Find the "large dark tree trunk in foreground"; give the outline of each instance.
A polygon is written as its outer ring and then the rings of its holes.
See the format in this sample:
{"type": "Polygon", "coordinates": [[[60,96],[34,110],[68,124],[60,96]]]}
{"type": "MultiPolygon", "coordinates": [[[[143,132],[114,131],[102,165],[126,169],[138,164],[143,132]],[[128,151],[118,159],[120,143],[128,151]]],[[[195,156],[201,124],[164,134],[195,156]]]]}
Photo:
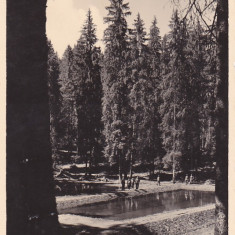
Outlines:
{"type": "Polygon", "coordinates": [[[50,126],[47,81],[47,45],[45,33],[45,29],[46,17],[45,13],[46,7],[46,0],[37,1],[21,0],[8,0],[7,3],[7,227],[8,235],[18,234],[16,235],[59,234],[56,231],[58,223],[53,185],[52,168],[50,137],[50,126]]]}
{"type": "Polygon", "coordinates": [[[217,41],[218,45],[218,73],[219,77],[217,95],[217,101],[216,114],[218,122],[216,128],[216,213],[215,234],[228,234],[228,0],[218,0],[217,11],[217,23],[218,37],[217,41]]]}

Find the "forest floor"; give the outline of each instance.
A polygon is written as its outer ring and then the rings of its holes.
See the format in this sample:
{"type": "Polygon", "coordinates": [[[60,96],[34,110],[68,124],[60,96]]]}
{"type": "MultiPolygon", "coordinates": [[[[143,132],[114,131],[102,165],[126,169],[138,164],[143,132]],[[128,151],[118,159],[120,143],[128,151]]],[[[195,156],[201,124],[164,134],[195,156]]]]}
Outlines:
{"type": "MultiPolygon", "coordinates": [[[[214,226],[214,205],[210,204],[205,206],[185,209],[146,216],[133,219],[129,219],[120,221],[114,221],[106,219],[102,219],[68,214],[62,214],[58,216],[63,229],[62,234],[69,234],[73,235],[78,234],[164,234],[188,234],[192,235],[197,234],[213,234],[214,226]]],[[[118,197],[134,197],[159,192],[163,192],[181,189],[189,189],[210,191],[214,191],[215,189],[214,185],[198,184],[187,185],[180,183],[173,184],[169,182],[161,182],[161,186],[157,186],[155,181],[141,180],[139,189],[121,190],[118,182],[114,180],[109,180],[111,181],[104,183],[112,189],[110,193],[109,192],[90,195],[60,196],[56,198],[58,210],[65,208],[69,208],[84,205],[102,202],[114,199],[118,197]]]]}

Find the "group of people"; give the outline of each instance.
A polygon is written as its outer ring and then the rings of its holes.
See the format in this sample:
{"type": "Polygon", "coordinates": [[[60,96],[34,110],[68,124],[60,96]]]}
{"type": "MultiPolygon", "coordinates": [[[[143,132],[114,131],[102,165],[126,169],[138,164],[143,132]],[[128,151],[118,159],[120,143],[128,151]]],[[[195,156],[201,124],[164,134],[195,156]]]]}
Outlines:
{"type": "MultiPolygon", "coordinates": [[[[132,177],[134,178],[128,177],[127,182],[127,188],[129,189],[134,188],[138,189],[139,187],[140,182],[140,178],[137,176],[136,178],[132,177]]],[[[122,190],[125,190],[125,178],[124,176],[121,180],[122,190]]]]}
{"type": "Polygon", "coordinates": [[[189,178],[187,173],[186,175],[185,178],[185,184],[189,184],[187,183],[192,184],[193,182],[193,178],[194,180],[192,173],[189,178]]]}
{"type": "MultiPolygon", "coordinates": [[[[128,177],[127,180],[127,188],[130,189],[132,188],[139,189],[140,179],[138,176],[136,178],[132,177],[134,178],[128,177]]],[[[185,178],[185,183],[188,184],[192,184],[194,179],[193,175],[191,174],[189,178],[187,173],[186,175],[185,178]]],[[[125,186],[126,182],[125,177],[122,177],[121,182],[122,190],[125,190],[125,186]]],[[[159,186],[161,185],[160,181],[160,177],[158,174],[157,179],[157,185],[159,186]]]]}

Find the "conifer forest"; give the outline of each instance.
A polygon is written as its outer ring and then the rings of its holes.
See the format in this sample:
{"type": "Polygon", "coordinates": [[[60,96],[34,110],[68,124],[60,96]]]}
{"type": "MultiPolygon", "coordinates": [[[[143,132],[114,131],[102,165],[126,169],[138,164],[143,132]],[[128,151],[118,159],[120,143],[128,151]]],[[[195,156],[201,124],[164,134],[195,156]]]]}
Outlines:
{"type": "Polygon", "coordinates": [[[49,50],[48,63],[48,79],[50,100],[51,138],[54,162],[86,163],[86,174],[91,173],[92,169],[102,162],[117,170],[120,177],[128,174],[132,175],[133,166],[139,163],[150,173],[150,177],[154,174],[154,170],[164,170],[173,171],[173,178],[178,171],[188,172],[215,166],[216,138],[215,132],[217,120],[216,115],[216,107],[219,102],[217,98],[218,74],[217,47],[215,35],[216,29],[214,24],[208,29],[199,18],[189,21],[186,17],[182,18],[177,10],[173,10],[170,22],[170,32],[163,37],[160,36],[157,19],[153,16],[151,28],[147,30],[140,14],[136,16],[132,26],[128,27],[126,19],[131,13],[128,2],[110,0],[110,5],[106,7],[107,15],[104,19],[106,26],[103,39],[105,46],[104,52],[97,45],[96,27],[90,9],[87,13],[86,20],[81,30],[81,35],[74,47],[68,46],[61,59],[57,56],[50,41],[48,43],[49,50]]]}

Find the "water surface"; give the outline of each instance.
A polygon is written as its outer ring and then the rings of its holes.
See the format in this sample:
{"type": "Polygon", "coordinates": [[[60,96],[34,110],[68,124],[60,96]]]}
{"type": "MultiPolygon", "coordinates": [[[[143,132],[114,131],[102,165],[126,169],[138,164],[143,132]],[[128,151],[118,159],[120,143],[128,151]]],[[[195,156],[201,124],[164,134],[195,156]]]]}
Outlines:
{"type": "Polygon", "coordinates": [[[157,213],[182,209],[193,207],[197,207],[202,206],[207,204],[211,204],[215,202],[214,192],[210,192],[191,190],[174,190],[176,191],[163,192],[132,198],[118,198],[114,200],[106,202],[90,205],[79,206],[75,208],[65,209],[61,210],[59,214],[75,214],[108,219],[117,220],[135,218],[143,216],[150,215],[157,213]]]}

